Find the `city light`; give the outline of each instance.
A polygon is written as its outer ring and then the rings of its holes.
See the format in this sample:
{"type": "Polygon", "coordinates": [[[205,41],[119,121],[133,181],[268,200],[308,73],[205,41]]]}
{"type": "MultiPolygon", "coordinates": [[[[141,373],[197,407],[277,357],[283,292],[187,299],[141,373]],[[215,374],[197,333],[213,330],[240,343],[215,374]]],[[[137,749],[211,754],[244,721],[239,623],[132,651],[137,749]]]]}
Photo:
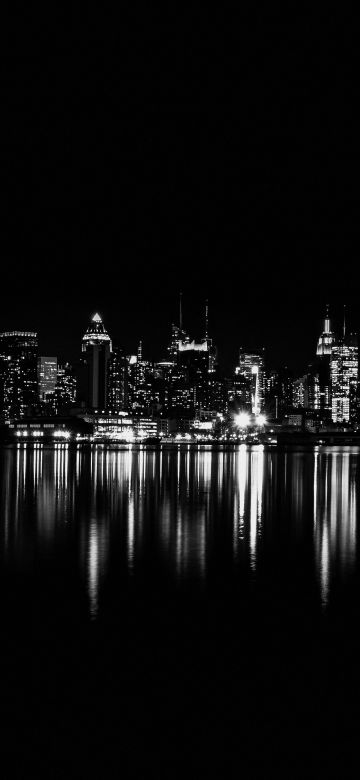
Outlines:
{"type": "Polygon", "coordinates": [[[146,359],[141,340],[135,354],[130,354],[109,335],[100,314],[94,312],[81,342],[82,357],[80,365],[60,364],[56,356],[39,355],[38,333],[27,331],[0,332],[0,416],[7,427],[2,426],[4,440],[12,436],[36,441],[41,437],[57,439],[134,443],[161,438],[172,441],[220,441],[246,439],[252,445],[267,433],[275,441],[282,435],[317,435],[329,428],[340,432],[340,425],[358,434],[360,428],[359,395],[359,348],[356,333],[347,330],[345,319],[341,334],[332,329],[328,305],[318,346],[316,363],[307,371],[298,376],[285,366],[274,369],[266,365],[264,348],[254,352],[240,347],[237,364],[225,375],[218,371],[216,348],[206,329],[206,338],[195,339],[180,325],[173,324],[167,358],[157,361],[146,359]],[[77,417],[81,427],[78,433],[77,417]]]}
{"type": "Polygon", "coordinates": [[[245,412],[240,412],[242,413],[237,414],[235,418],[235,420],[237,427],[242,428],[249,426],[250,422],[250,416],[249,414],[245,412]]]}
{"type": "Polygon", "coordinates": [[[64,439],[68,440],[70,437],[70,432],[65,430],[55,430],[53,434],[53,435],[55,438],[64,439]]]}

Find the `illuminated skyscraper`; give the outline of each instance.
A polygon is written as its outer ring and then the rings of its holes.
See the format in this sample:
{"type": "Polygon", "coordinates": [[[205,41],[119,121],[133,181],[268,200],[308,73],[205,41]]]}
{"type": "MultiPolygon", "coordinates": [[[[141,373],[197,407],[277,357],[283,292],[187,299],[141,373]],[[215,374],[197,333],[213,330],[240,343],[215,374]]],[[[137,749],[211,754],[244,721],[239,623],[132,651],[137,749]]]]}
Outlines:
{"type": "Polygon", "coordinates": [[[37,333],[31,332],[12,331],[0,334],[0,381],[1,411],[6,420],[7,418],[23,416],[28,408],[36,404],[38,397],[38,381],[37,374],[38,344],[37,333]]]}
{"type": "Polygon", "coordinates": [[[82,343],[82,351],[86,366],[86,406],[93,409],[105,409],[107,400],[107,391],[108,363],[112,349],[112,345],[111,340],[104,326],[101,316],[98,313],[94,314],[83,338],[82,343]]]}
{"type": "Polygon", "coordinates": [[[54,393],[57,382],[57,357],[40,356],[38,359],[38,372],[39,396],[41,401],[46,400],[46,396],[54,393]]]}
{"type": "Polygon", "coordinates": [[[55,391],[55,411],[58,412],[61,410],[67,409],[76,402],[77,386],[75,373],[72,367],[69,363],[66,363],[58,366],[57,377],[57,381],[55,391]]]}
{"type": "Polygon", "coordinates": [[[356,423],[356,408],[359,376],[358,369],[358,340],[356,335],[352,334],[348,338],[344,338],[333,344],[331,352],[331,378],[332,400],[332,418],[333,422],[342,423],[356,423]]]}
{"type": "Polygon", "coordinates": [[[264,408],[265,392],[264,354],[246,353],[241,347],[239,354],[239,364],[235,371],[236,375],[242,376],[248,380],[250,395],[251,412],[257,416],[264,408]]]}
{"type": "Polygon", "coordinates": [[[108,364],[107,406],[113,411],[123,411],[127,408],[128,386],[129,362],[122,347],[114,343],[112,351],[108,364]]]}
{"type": "Polygon", "coordinates": [[[327,304],[326,311],[324,322],[323,331],[318,340],[317,348],[316,352],[317,356],[330,356],[331,354],[332,345],[335,343],[335,336],[331,329],[331,323],[329,315],[329,307],[327,304]]]}

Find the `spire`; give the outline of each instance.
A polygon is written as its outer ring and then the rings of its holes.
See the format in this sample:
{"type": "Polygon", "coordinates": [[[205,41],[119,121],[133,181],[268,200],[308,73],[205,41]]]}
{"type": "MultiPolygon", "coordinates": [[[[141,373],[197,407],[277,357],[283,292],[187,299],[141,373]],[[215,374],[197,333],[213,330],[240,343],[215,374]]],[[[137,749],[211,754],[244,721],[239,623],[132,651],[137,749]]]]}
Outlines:
{"type": "Polygon", "coordinates": [[[183,327],[182,318],[182,293],[180,290],[179,297],[179,325],[181,331],[183,327]]]}
{"type": "Polygon", "coordinates": [[[94,313],[91,317],[90,323],[82,339],[82,351],[86,350],[87,346],[109,343],[110,347],[110,351],[112,351],[112,345],[110,337],[105,328],[102,318],[98,313],[94,313]]]}
{"type": "Polygon", "coordinates": [[[316,353],[318,356],[331,355],[332,345],[334,344],[335,338],[334,334],[331,328],[331,323],[329,310],[330,310],[329,304],[326,304],[323,331],[318,340],[316,353]]]}
{"type": "Polygon", "coordinates": [[[209,339],[208,338],[208,299],[206,299],[205,306],[205,340],[209,339]]]}
{"type": "Polygon", "coordinates": [[[331,329],[330,325],[329,306],[329,304],[326,304],[326,309],[324,323],[324,333],[330,333],[331,329]]]}

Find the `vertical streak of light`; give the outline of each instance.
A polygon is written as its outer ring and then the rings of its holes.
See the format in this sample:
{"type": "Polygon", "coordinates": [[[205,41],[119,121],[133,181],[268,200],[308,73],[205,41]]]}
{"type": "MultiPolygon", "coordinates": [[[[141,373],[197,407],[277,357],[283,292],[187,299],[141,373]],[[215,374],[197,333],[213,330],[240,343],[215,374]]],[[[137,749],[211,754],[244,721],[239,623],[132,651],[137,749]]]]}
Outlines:
{"type": "Polygon", "coordinates": [[[319,452],[317,446],[314,453],[314,468],[313,491],[313,521],[314,533],[317,525],[317,511],[318,495],[317,497],[318,489],[318,466],[319,452]]]}
{"type": "Polygon", "coordinates": [[[258,524],[261,520],[262,502],[263,463],[263,448],[251,453],[251,486],[250,509],[250,562],[251,568],[255,571],[256,567],[257,547],[258,524]]]}
{"type": "Polygon", "coordinates": [[[134,493],[129,490],[128,503],[128,516],[127,539],[127,546],[128,568],[132,574],[134,567],[135,539],[135,514],[134,497],[134,493]]]}
{"type": "Polygon", "coordinates": [[[178,445],[177,460],[177,494],[179,494],[180,486],[180,445],[178,445]]]}
{"type": "Polygon", "coordinates": [[[99,572],[99,544],[97,524],[95,519],[92,519],[90,523],[88,558],[88,588],[90,607],[90,613],[91,619],[95,620],[98,613],[99,572]]]}
{"type": "Polygon", "coordinates": [[[16,462],[16,487],[14,515],[14,520],[15,532],[17,531],[18,523],[19,510],[20,490],[21,481],[20,472],[20,454],[21,450],[20,449],[21,445],[18,445],[17,449],[16,462]]]}
{"type": "Polygon", "coordinates": [[[240,445],[239,451],[234,454],[235,460],[235,466],[237,470],[235,499],[234,502],[234,516],[233,539],[233,548],[234,556],[237,557],[239,543],[244,537],[244,524],[245,502],[246,479],[247,473],[247,456],[246,445],[240,445]]]}
{"type": "Polygon", "coordinates": [[[321,545],[320,573],[321,591],[321,598],[323,606],[326,607],[328,602],[329,592],[330,566],[330,552],[329,535],[327,523],[325,521],[322,528],[321,545]]]}
{"type": "Polygon", "coordinates": [[[199,572],[202,579],[205,577],[206,571],[206,521],[205,510],[203,510],[199,519],[199,540],[198,545],[199,567],[199,572]]]}
{"type": "Polygon", "coordinates": [[[331,487],[330,510],[330,547],[333,551],[336,547],[337,527],[337,521],[338,499],[340,498],[338,495],[338,476],[339,462],[338,453],[333,453],[331,457],[331,487]]]}
{"type": "Polygon", "coordinates": [[[80,461],[81,457],[79,446],[77,448],[76,455],[75,476],[76,485],[78,486],[79,484],[80,479],[81,459],[80,461]]]}
{"type": "Polygon", "coordinates": [[[251,493],[250,494],[250,564],[252,569],[256,570],[256,544],[257,522],[257,483],[256,466],[255,453],[251,453],[250,466],[251,493]]]}
{"type": "Polygon", "coordinates": [[[262,511],[263,489],[263,483],[264,461],[264,449],[263,445],[259,445],[258,454],[258,463],[257,486],[257,516],[259,533],[261,534],[262,526],[262,511]]]}
{"type": "Polygon", "coordinates": [[[178,505],[176,516],[176,544],[175,548],[176,552],[175,554],[176,562],[176,569],[178,577],[182,576],[181,575],[182,569],[183,545],[183,535],[182,518],[181,509],[178,505]]]}
{"type": "Polygon", "coordinates": [[[187,446],[186,459],[186,491],[188,497],[190,493],[190,445],[187,446]]]}
{"type": "Polygon", "coordinates": [[[356,485],[355,480],[353,476],[351,476],[350,483],[350,492],[349,525],[349,536],[350,538],[349,542],[351,550],[351,556],[353,560],[355,560],[356,552],[356,530],[357,504],[357,500],[356,485]]]}
{"type": "Polygon", "coordinates": [[[340,533],[340,537],[339,541],[340,545],[340,556],[341,566],[345,567],[348,562],[351,551],[349,543],[349,527],[350,523],[349,504],[350,480],[350,465],[348,453],[344,453],[341,462],[341,502],[340,533]]]}
{"type": "Polygon", "coordinates": [[[160,454],[159,473],[160,488],[160,492],[161,494],[163,475],[163,451],[161,447],[160,454]]]}

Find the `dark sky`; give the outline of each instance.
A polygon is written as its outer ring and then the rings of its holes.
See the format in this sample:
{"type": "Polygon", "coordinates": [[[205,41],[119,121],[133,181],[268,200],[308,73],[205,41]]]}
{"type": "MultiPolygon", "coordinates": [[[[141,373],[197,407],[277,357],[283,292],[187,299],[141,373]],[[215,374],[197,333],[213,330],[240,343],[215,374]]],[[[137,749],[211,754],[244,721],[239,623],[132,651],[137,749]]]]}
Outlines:
{"type": "Polygon", "coordinates": [[[294,5],[291,17],[247,12],[237,17],[224,6],[213,17],[208,9],[186,11],[182,5],[162,14],[135,2],[115,18],[89,8],[83,18],[14,19],[2,48],[5,67],[1,85],[1,178],[3,193],[0,239],[2,259],[0,329],[33,328],[39,332],[42,353],[74,357],[91,312],[100,310],[110,331],[130,352],[143,337],[145,357],[160,357],[168,340],[169,324],[177,315],[179,289],[184,292],[184,319],[194,337],[202,336],[204,299],[209,297],[211,330],[224,364],[235,361],[239,345],[250,348],[265,346],[270,364],[289,363],[300,369],[312,358],[326,301],[341,320],[342,303],[348,303],[353,328],[358,328],[358,289],[354,281],[359,252],[359,86],[355,75],[357,42],[352,19],[344,15],[321,17],[294,5]]]}

